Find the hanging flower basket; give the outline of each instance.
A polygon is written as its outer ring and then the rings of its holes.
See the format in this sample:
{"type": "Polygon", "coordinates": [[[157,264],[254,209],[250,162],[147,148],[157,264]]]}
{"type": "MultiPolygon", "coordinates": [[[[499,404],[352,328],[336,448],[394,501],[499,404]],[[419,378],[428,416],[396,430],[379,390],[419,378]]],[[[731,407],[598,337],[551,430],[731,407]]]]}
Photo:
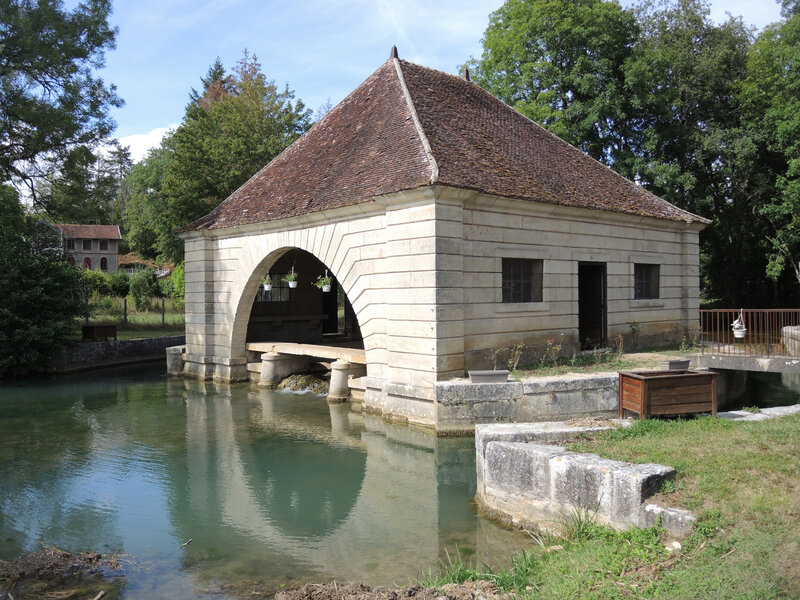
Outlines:
{"type": "Polygon", "coordinates": [[[322,290],[322,292],[330,292],[332,287],[333,277],[329,275],[326,268],[324,276],[320,275],[314,283],[315,286],[322,290]]]}
{"type": "Polygon", "coordinates": [[[298,283],[298,274],[294,271],[294,267],[292,267],[290,272],[283,276],[282,280],[286,282],[290,288],[296,288],[298,283]]]}
{"type": "Polygon", "coordinates": [[[269,272],[265,277],[262,282],[262,286],[265,292],[271,291],[272,287],[272,283],[270,275],[269,276],[269,272]]]}
{"type": "Polygon", "coordinates": [[[733,334],[736,339],[744,339],[747,332],[744,322],[743,308],[741,309],[738,317],[732,324],[732,328],[733,334]]]}

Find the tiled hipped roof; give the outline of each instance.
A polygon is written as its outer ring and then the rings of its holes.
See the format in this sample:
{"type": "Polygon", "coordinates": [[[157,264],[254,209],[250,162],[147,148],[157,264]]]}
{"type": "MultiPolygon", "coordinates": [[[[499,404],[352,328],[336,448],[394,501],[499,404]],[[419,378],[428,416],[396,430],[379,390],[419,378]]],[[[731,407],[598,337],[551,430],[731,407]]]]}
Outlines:
{"type": "Polygon", "coordinates": [[[706,223],[704,219],[680,209],[650,193],[561,140],[468,80],[391,58],[302,137],[249,180],[209,214],[179,231],[214,229],[274,220],[366,202],[376,196],[432,184],[445,185],[531,201],[632,214],[676,221],[706,223]],[[421,129],[415,124],[415,112],[421,129]]]}
{"type": "Polygon", "coordinates": [[[119,227],[115,225],[95,225],[73,224],[53,224],[59,229],[68,237],[76,239],[121,239],[119,227]]]}

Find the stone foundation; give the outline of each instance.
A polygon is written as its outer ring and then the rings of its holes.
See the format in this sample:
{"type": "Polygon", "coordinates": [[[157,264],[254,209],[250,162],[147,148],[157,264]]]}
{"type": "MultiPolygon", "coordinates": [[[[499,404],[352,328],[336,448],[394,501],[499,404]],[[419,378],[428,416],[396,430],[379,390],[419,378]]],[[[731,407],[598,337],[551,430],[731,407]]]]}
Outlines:
{"type": "Polygon", "coordinates": [[[478,423],[555,421],[584,416],[613,416],[617,413],[618,401],[618,376],[615,372],[606,374],[574,375],[543,378],[525,382],[512,382],[496,384],[474,384],[464,380],[436,383],[436,431],[471,434],[478,423]]]}

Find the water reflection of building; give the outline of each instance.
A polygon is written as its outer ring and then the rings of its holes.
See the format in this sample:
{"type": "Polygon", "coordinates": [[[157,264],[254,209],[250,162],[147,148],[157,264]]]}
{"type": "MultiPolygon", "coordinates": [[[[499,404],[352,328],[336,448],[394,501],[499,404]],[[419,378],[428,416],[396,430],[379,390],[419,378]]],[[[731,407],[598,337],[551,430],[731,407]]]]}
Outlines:
{"type": "MultiPolygon", "coordinates": [[[[281,555],[286,562],[314,576],[377,582],[405,582],[422,568],[439,564],[442,540],[464,545],[464,524],[473,510],[465,499],[474,493],[474,466],[471,447],[462,440],[439,439],[421,431],[348,411],[348,406],[329,406],[328,418],[320,421],[318,407],[304,415],[304,401],[295,396],[248,388],[244,395],[232,395],[229,386],[186,380],[187,432],[187,500],[195,519],[202,515],[207,526],[233,529],[241,538],[239,546],[253,546],[253,553],[281,555]]],[[[476,547],[478,532],[467,532],[468,546],[476,547]]],[[[491,544],[492,532],[480,532],[481,544],[491,544]]]]}

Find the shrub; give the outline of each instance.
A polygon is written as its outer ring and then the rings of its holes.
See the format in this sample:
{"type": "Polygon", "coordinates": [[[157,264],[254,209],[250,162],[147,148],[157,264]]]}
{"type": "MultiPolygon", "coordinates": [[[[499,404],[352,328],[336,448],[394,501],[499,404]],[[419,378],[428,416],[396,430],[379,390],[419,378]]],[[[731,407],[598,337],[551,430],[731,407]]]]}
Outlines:
{"type": "Polygon", "coordinates": [[[172,292],[171,297],[175,299],[182,300],[185,298],[185,268],[183,263],[179,263],[175,268],[170,276],[170,279],[172,283],[172,292]]]}
{"type": "Polygon", "coordinates": [[[159,282],[156,276],[155,271],[151,266],[138,272],[130,278],[130,294],[133,298],[136,310],[142,311],[149,307],[151,298],[161,296],[159,282]]]}
{"type": "Polygon", "coordinates": [[[130,279],[124,271],[122,271],[112,274],[108,277],[111,290],[111,295],[118,297],[125,297],[129,294],[130,288],[130,279]]]}
{"type": "Polygon", "coordinates": [[[108,296],[112,294],[112,289],[109,278],[107,275],[100,271],[95,271],[87,269],[83,269],[83,275],[85,280],[89,286],[90,293],[95,294],[98,296],[108,296]]]}

